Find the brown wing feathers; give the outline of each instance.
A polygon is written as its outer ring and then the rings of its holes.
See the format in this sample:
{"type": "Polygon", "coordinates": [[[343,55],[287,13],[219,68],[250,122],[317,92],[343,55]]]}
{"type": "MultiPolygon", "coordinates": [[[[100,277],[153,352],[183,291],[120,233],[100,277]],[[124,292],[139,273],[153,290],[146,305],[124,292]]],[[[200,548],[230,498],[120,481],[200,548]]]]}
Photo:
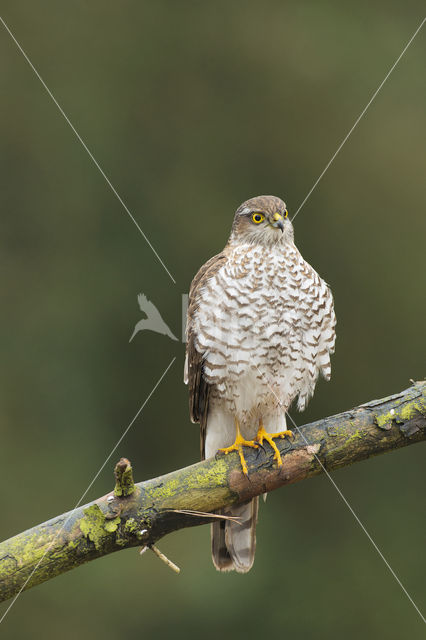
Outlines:
{"type": "Polygon", "coordinates": [[[209,392],[210,388],[203,375],[204,357],[197,351],[195,343],[196,339],[193,321],[195,312],[198,306],[200,293],[206,283],[217,271],[227,259],[225,254],[221,253],[213,257],[203,265],[194,278],[191,284],[189,298],[187,320],[187,343],[186,347],[188,371],[187,370],[189,391],[189,408],[191,421],[195,423],[200,422],[200,433],[201,455],[203,460],[205,456],[204,446],[205,440],[205,434],[208,410],[209,392]]]}

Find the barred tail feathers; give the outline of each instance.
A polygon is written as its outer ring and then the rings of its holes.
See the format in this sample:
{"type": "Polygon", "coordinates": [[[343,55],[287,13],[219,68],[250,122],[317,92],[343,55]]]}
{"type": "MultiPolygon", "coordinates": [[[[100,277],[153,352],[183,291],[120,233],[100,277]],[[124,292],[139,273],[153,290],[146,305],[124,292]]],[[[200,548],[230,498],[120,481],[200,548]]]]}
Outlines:
{"type": "MultiPolygon", "coordinates": [[[[238,518],[238,522],[222,519],[213,522],[211,530],[213,563],[219,571],[228,571],[235,570],[242,573],[249,571],[253,564],[256,544],[256,527],[258,512],[258,497],[247,502],[226,508],[218,512],[223,515],[238,518]]],[[[204,443],[204,454],[206,458],[213,457],[220,448],[229,446],[235,441],[235,417],[220,406],[210,405],[203,437],[204,443]]]]}
{"type": "Polygon", "coordinates": [[[235,517],[239,521],[221,520],[213,523],[211,528],[212,542],[212,555],[214,566],[221,571],[228,571],[235,570],[240,573],[247,573],[251,568],[254,561],[256,545],[256,529],[259,499],[257,497],[247,502],[220,511],[223,515],[235,517]]]}

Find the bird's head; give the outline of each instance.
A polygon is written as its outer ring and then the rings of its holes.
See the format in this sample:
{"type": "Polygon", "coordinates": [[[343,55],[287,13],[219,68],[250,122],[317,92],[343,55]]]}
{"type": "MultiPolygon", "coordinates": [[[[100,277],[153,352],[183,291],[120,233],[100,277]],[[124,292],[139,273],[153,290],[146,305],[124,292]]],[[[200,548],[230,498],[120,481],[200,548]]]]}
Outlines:
{"type": "Polygon", "coordinates": [[[293,227],[288,217],[286,205],[280,198],[273,196],[257,196],[246,201],[240,205],[235,214],[229,244],[238,244],[243,243],[258,244],[266,246],[270,246],[278,243],[283,244],[293,240],[293,227]]]}

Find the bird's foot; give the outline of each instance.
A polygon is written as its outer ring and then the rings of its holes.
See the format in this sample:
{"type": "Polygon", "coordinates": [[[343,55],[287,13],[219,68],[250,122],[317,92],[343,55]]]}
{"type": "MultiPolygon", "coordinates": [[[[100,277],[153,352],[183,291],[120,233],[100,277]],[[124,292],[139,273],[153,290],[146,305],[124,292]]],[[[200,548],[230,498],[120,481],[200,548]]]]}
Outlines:
{"type": "Polygon", "coordinates": [[[290,437],[294,437],[294,433],[290,430],[286,430],[278,433],[272,434],[267,433],[262,423],[261,423],[256,437],[256,441],[261,447],[264,440],[269,443],[274,451],[274,458],[277,462],[278,466],[282,466],[283,463],[280,452],[277,446],[274,441],[274,438],[281,437],[281,438],[290,437]]]}
{"type": "Polygon", "coordinates": [[[253,440],[245,440],[241,434],[238,429],[234,444],[228,447],[222,448],[218,451],[226,455],[233,451],[238,451],[243,472],[247,477],[248,473],[248,469],[244,456],[242,447],[246,446],[254,448],[258,448],[259,444],[253,440]]]}

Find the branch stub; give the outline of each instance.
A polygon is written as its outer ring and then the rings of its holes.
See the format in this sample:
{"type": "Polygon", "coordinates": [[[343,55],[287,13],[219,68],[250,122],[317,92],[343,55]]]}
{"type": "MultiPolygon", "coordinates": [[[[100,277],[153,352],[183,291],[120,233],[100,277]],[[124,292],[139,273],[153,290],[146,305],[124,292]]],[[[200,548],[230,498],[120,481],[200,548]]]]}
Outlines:
{"type": "Polygon", "coordinates": [[[127,458],[121,458],[119,462],[116,464],[114,472],[116,482],[114,490],[114,495],[117,497],[125,497],[130,496],[133,492],[135,488],[132,469],[131,464],[127,458]]]}

